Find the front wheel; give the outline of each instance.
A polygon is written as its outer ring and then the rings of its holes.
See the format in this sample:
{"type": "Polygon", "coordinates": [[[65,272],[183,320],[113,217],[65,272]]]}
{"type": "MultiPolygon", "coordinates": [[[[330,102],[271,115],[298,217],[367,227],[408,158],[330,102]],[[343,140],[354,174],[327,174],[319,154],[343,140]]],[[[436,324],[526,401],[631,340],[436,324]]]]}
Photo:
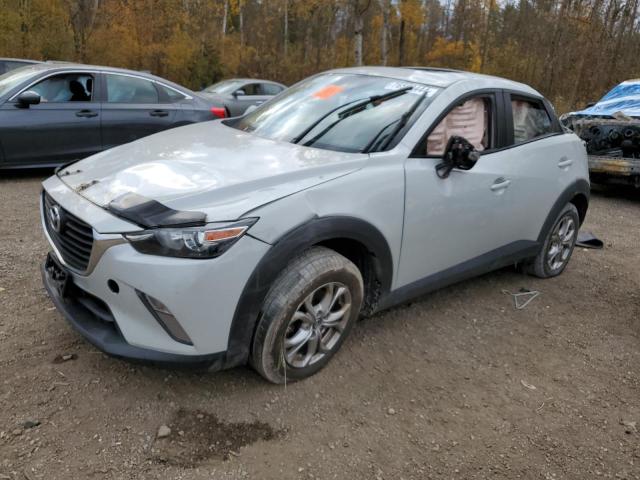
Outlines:
{"type": "Polygon", "coordinates": [[[314,247],[295,258],[279,276],[266,297],[261,316],[253,339],[251,361],[254,368],[265,378],[274,383],[299,380],[313,375],[326,365],[345,340],[359,314],[363,299],[363,281],[360,271],[351,261],[334,251],[324,247],[314,247]]]}
{"type": "Polygon", "coordinates": [[[526,269],[528,273],[541,278],[548,278],[556,276],[563,272],[569,261],[575,246],[580,223],[579,216],[577,209],[573,204],[569,203],[563,208],[546,237],[541,250],[537,256],[528,264],[526,269]]]}

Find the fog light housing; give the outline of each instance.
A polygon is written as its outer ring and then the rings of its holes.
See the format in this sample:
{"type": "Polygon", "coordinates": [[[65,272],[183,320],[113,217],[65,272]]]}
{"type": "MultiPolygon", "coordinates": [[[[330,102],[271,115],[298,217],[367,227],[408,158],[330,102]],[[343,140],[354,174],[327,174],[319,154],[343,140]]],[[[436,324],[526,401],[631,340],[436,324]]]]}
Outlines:
{"type": "Polygon", "coordinates": [[[136,292],[144,305],[173,340],[188,345],[194,345],[190,338],[184,330],[170,310],[162,302],[155,298],[140,291],[136,290],[136,292]]]}

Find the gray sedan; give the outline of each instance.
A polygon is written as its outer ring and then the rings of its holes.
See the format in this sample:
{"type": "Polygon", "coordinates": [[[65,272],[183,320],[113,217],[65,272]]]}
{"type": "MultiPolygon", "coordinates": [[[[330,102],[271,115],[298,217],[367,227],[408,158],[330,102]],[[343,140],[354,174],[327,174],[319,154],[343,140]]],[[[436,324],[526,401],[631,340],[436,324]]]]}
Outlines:
{"type": "Polygon", "coordinates": [[[212,85],[199,92],[208,98],[218,107],[222,109],[220,116],[233,117],[243,115],[248,108],[252,106],[258,106],[281,92],[287,88],[285,85],[272,81],[256,79],[228,79],[212,85]]]}
{"type": "Polygon", "coordinates": [[[121,69],[66,63],[42,63],[16,69],[0,76],[0,170],[14,168],[57,166],[173,127],[215,119],[217,110],[210,101],[183,87],[164,79],[145,73],[121,69]]]}

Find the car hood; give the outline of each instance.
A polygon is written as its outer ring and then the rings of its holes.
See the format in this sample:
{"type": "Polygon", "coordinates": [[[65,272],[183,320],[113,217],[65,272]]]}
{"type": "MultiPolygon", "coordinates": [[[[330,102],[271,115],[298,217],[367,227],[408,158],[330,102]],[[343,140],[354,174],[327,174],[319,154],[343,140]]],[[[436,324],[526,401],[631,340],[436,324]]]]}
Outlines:
{"type": "Polygon", "coordinates": [[[115,199],[131,193],[159,202],[174,210],[204,212],[208,221],[239,219],[244,214],[267,203],[355,171],[362,167],[368,155],[337,152],[306,147],[267,139],[226,126],[222,121],[213,121],[169,130],[101,153],[72,164],[59,171],[58,176],[66,185],[90,201],[105,208],[115,199]]]}

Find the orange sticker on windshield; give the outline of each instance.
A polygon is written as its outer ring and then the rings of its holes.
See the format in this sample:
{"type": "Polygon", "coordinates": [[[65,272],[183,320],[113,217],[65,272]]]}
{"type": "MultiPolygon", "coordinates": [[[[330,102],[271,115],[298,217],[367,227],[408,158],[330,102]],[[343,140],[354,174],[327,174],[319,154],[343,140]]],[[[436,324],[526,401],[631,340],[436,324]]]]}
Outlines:
{"type": "Polygon", "coordinates": [[[313,97],[320,99],[326,99],[344,91],[344,88],[337,85],[328,85],[313,94],[313,97]]]}

